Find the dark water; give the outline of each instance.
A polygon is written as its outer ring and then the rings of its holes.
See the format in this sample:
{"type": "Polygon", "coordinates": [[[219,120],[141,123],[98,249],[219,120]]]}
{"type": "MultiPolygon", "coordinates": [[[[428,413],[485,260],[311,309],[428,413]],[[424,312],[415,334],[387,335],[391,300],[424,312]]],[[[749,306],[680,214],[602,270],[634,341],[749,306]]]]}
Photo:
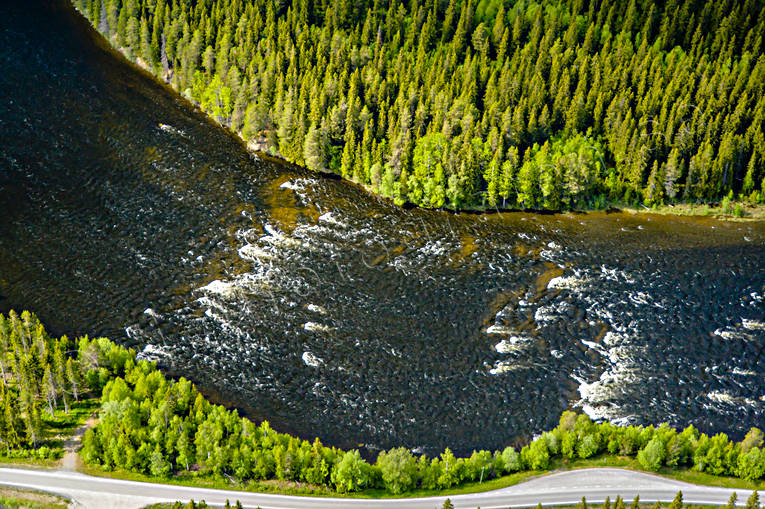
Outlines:
{"type": "Polygon", "coordinates": [[[0,308],[33,309],[56,333],[101,334],[137,347],[172,373],[192,378],[214,399],[242,409],[255,419],[268,418],[276,428],[337,445],[374,448],[403,445],[431,452],[448,445],[459,451],[518,442],[555,424],[560,411],[576,405],[596,417],[631,423],[694,424],[706,431],[726,430],[738,438],[749,426],[765,424],[765,224],[621,214],[563,215],[504,214],[464,215],[397,208],[351,185],[250,155],[236,138],[214,125],[172,93],[106,50],[84,21],[56,3],[5,8],[0,27],[0,308]]]}

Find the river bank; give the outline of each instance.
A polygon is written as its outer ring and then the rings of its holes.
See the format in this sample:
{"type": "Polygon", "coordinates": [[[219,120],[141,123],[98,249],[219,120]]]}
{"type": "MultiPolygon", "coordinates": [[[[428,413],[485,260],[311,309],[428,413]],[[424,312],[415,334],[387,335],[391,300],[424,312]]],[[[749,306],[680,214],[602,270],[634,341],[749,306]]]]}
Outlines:
{"type": "Polygon", "coordinates": [[[57,334],[98,333],[159,361],[166,373],[191,378],[207,396],[292,434],[349,449],[362,447],[371,453],[399,445],[434,455],[448,446],[460,454],[522,442],[554,426],[562,410],[578,406],[599,418],[648,424],[670,418],[675,427],[693,423],[707,433],[724,431],[740,437],[764,418],[762,361],[756,350],[763,338],[761,304],[765,262],[765,224],[622,213],[562,214],[447,214],[432,210],[398,207],[355,186],[248,153],[240,139],[214,125],[174,93],[112,52],[92,47],[95,35],[80,15],[9,9],[5,19],[3,65],[5,139],[0,156],[7,164],[0,179],[0,265],[0,308],[34,308],[57,334]],[[41,79],[18,81],[28,74],[41,79]]]}
{"type": "MultiPolygon", "coordinates": [[[[423,208],[425,210],[439,210],[451,213],[470,213],[489,214],[507,212],[523,212],[544,214],[601,212],[605,210],[622,211],[629,213],[643,213],[667,215],[712,217],[716,219],[732,221],[765,221],[765,203],[757,203],[727,198],[712,202],[681,202],[670,204],[655,204],[650,207],[620,202],[610,202],[606,198],[596,199],[597,205],[590,208],[563,210],[527,209],[506,208],[499,206],[480,206],[472,205],[457,209],[447,207],[437,208],[423,208]]],[[[159,75],[140,58],[134,60],[128,48],[114,46],[109,44],[107,48],[123,57],[128,64],[134,67],[175,92],[178,100],[185,101],[189,106],[202,114],[210,121],[235,136],[250,153],[286,166],[295,166],[307,171],[312,171],[288,160],[283,156],[267,137],[255,137],[247,138],[242,131],[233,130],[229,125],[220,122],[191,97],[175,87],[171,74],[159,75]]],[[[406,200],[399,202],[371,187],[328,171],[312,172],[322,177],[342,181],[349,185],[362,189],[374,198],[386,200],[404,208],[422,208],[406,200]]]]}
{"type": "MultiPolygon", "coordinates": [[[[558,425],[517,449],[511,445],[495,451],[480,450],[460,457],[447,448],[438,456],[416,455],[402,446],[380,452],[375,461],[361,459],[358,450],[345,451],[277,432],[266,422],[257,424],[233,411],[211,404],[188,380],[167,378],[153,363],[136,358],[136,353],[105,339],[77,338],[71,351],[68,338],[50,338],[34,314],[11,312],[7,318],[0,315],[0,345],[12,368],[1,390],[10,399],[15,387],[39,386],[43,377],[38,370],[27,371],[16,367],[34,364],[38,350],[46,353],[45,373],[61,373],[54,386],[46,375],[48,415],[26,408],[3,426],[0,437],[10,456],[59,458],[65,449],[68,453],[59,464],[61,471],[84,470],[88,474],[152,482],[242,490],[328,496],[351,494],[374,498],[427,496],[482,491],[511,485],[535,476],[563,469],[597,466],[616,466],[679,474],[691,468],[702,474],[719,476],[723,486],[758,487],[765,472],[762,431],[752,428],[739,443],[722,434],[710,437],[689,426],[681,431],[666,426],[629,427],[595,422],[585,415],[567,411],[561,415],[558,425]],[[68,403],[68,394],[91,394],[90,398],[68,403]],[[81,465],[74,454],[81,441],[81,465]],[[29,347],[25,352],[18,338],[25,338],[29,347]],[[87,420],[97,404],[96,419],[87,420]],[[726,476],[735,474],[741,482],[726,476]]],[[[14,403],[7,398],[5,416],[14,403]]]]}
{"type": "MultiPolygon", "coordinates": [[[[483,207],[471,206],[457,210],[449,208],[423,209],[428,210],[437,210],[453,214],[467,213],[472,214],[491,214],[507,212],[515,212],[536,213],[544,215],[573,213],[582,214],[607,211],[622,212],[633,214],[649,214],[708,217],[729,221],[765,221],[765,204],[726,199],[718,202],[702,203],[695,202],[666,204],[648,206],[603,201],[598,207],[567,210],[546,210],[505,208],[498,206],[487,206],[483,207]]],[[[249,151],[259,157],[290,166],[296,166],[277,153],[269,152],[261,144],[246,140],[241,132],[232,131],[228,126],[215,122],[222,128],[233,134],[245,145],[249,151]]],[[[396,203],[393,199],[382,195],[369,187],[336,174],[327,172],[313,172],[318,176],[340,181],[363,190],[374,198],[396,203]]],[[[422,208],[409,202],[395,204],[404,208],[422,208]]],[[[191,106],[206,114],[196,103],[184,97],[191,106]]],[[[211,116],[210,121],[216,121],[211,116]]]]}

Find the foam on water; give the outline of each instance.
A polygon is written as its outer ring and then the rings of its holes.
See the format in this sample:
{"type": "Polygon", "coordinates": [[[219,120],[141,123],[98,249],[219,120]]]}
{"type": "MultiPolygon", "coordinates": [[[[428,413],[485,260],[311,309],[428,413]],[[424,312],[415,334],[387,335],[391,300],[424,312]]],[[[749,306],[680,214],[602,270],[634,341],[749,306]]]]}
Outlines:
{"type": "Polygon", "coordinates": [[[219,280],[213,280],[212,282],[200,288],[200,290],[209,294],[214,294],[227,299],[234,299],[240,294],[241,288],[236,283],[219,280]]]}
{"type": "Polygon", "coordinates": [[[749,330],[765,330],[765,322],[755,320],[751,320],[742,318],[742,326],[749,330]]]}
{"type": "Polygon", "coordinates": [[[716,403],[738,407],[756,407],[761,406],[759,401],[744,397],[738,397],[728,392],[722,391],[714,391],[707,393],[707,398],[716,403]]]}
{"type": "Polygon", "coordinates": [[[490,326],[485,330],[486,334],[498,334],[502,335],[509,334],[513,334],[516,330],[505,325],[499,325],[495,324],[490,326]]]}
{"type": "Polygon", "coordinates": [[[760,352],[764,339],[765,225],[735,225],[706,218],[671,218],[620,214],[457,214],[401,208],[352,186],[263,156],[256,160],[229,131],[215,128],[162,87],[91,45],[93,39],[59,28],[69,22],[63,11],[50,19],[56,38],[39,29],[40,18],[9,6],[3,18],[0,85],[9,100],[1,102],[4,138],[0,159],[7,162],[0,181],[0,233],[0,290],[3,306],[34,309],[62,333],[101,333],[154,356],[173,376],[189,376],[204,391],[279,429],[344,447],[422,446],[425,452],[500,448],[554,426],[561,411],[574,405],[617,422],[695,424],[704,431],[742,433],[765,419],[762,398],[765,361],[760,352]],[[713,401],[709,394],[727,394],[736,404],[713,401]],[[43,77],[19,82],[18,75],[43,77]]]}
{"type": "Polygon", "coordinates": [[[734,328],[727,328],[723,329],[716,329],[714,332],[715,335],[720,337],[728,341],[747,340],[751,340],[752,336],[751,335],[741,331],[734,328]]]}
{"type": "Polygon", "coordinates": [[[302,359],[304,363],[308,366],[313,367],[318,367],[325,362],[310,351],[305,351],[302,355],[302,359]]]}
{"type": "Polygon", "coordinates": [[[489,369],[489,373],[492,375],[500,375],[509,373],[518,370],[522,370],[528,366],[520,365],[513,361],[498,361],[493,368],[489,369]]]}
{"type": "Polygon", "coordinates": [[[174,127],[170,125],[162,123],[159,123],[158,126],[159,129],[164,132],[174,134],[185,136],[186,134],[185,132],[174,127]]]}
{"type": "Polygon", "coordinates": [[[324,308],[315,304],[310,303],[305,306],[307,310],[318,314],[325,315],[327,314],[327,310],[324,308]]]}
{"type": "Polygon", "coordinates": [[[271,260],[275,259],[274,254],[265,250],[258,246],[250,244],[246,244],[238,249],[238,253],[241,258],[248,260],[253,262],[263,260],[271,260]]]}
{"type": "Polygon", "coordinates": [[[335,213],[331,212],[327,212],[319,216],[319,221],[330,224],[334,226],[343,227],[347,227],[347,225],[336,217],[335,213]]]}
{"type": "Polygon", "coordinates": [[[548,283],[547,288],[550,289],[560,289],[573,290],[581,287],[589,283],[588,279],[581,278],[574,276],[559,276],[551,279],[548,283]]]}
{"type": "Polygon", "coordinates": [[[534,314],[534,319],[536,322],[541,324],[561,319],[571,311],[571,305],[565,301],[560,301],[553,304],[537,308],[534,314]]]}
{"type": "Polygon", "coordinates": [[[144,360],[155,361],[168,356],[172,354],[167,349],[162,346],[149,343],[143,347],[142,351],[137,354],[137,359],[141,360],[146,359],[144,360]]]}
{"type": "Polygon", "coordinates": [[[260,241],[269,243],[274,245],[274,246],[288,249],[295,248],[305,248],[307,246],[301,242],[291,237],[287,236],[269,224],[265,224],[264,228],[268,235],[261,236],[260,241]]]}
{"type": "Polygon", "coordinates": [[[312,332],[329,332],[333,330],[332,327],[309,321],[303,324],[303,328],[307,331],[312,332]]]}
{"type": "Polygon", "coordinates": [[[505,354],[524,349],[532,343],[533,343],[534,339],[530,337],[520,336],[512,336],[499,342],[494,347],[497,352],[505,354]]]}

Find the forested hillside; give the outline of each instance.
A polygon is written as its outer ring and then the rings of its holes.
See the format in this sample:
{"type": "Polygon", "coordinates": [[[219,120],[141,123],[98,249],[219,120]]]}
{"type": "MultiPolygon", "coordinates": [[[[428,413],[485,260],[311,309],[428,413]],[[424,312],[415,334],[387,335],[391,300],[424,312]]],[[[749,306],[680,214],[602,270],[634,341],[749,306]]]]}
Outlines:
{"type": "Polygon", "coordinates": [[[763,200],[765,100],[765,4],[759,0],[582,1],[414,0],[407,2],[332,0],[206,0],[73,0],[76,5],[115,46],[165,80],[223,124],[259,146],[312,169],[336,172],[400,203],[408,202],[427,207],[502,207],[552,209],[601,206],[606,203],[655,204],[682,201],[714,201],[726,196],[757,202],[763,200]]]}

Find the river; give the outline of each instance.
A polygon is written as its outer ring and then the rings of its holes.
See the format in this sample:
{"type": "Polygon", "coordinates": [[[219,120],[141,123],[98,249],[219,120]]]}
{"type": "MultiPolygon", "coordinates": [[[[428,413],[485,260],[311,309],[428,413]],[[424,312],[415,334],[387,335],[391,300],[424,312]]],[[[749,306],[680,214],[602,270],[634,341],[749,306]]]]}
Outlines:
{"type": "Polygon", "coordinates": [[[240,139],[215,124],[177,95],[117,56],[65,3],[51,1],[6,7],[0,22],[0,309],[30,309],[56,334],[102,334],[133,347],[172,374],[192,379],[213,399],[284,431],[330,444],[373,451],[398,445],[433,454],[448,445],[458,452],[517,444],[556,424],[560,412],[572,407],[613,422],[692,424],[707,432],[727,431],[736,438],[765,421],[765,224],[623,213],[537,215],[528,213],[463,214],[400,208],[353,185],[247,152],[240,139]]]}

